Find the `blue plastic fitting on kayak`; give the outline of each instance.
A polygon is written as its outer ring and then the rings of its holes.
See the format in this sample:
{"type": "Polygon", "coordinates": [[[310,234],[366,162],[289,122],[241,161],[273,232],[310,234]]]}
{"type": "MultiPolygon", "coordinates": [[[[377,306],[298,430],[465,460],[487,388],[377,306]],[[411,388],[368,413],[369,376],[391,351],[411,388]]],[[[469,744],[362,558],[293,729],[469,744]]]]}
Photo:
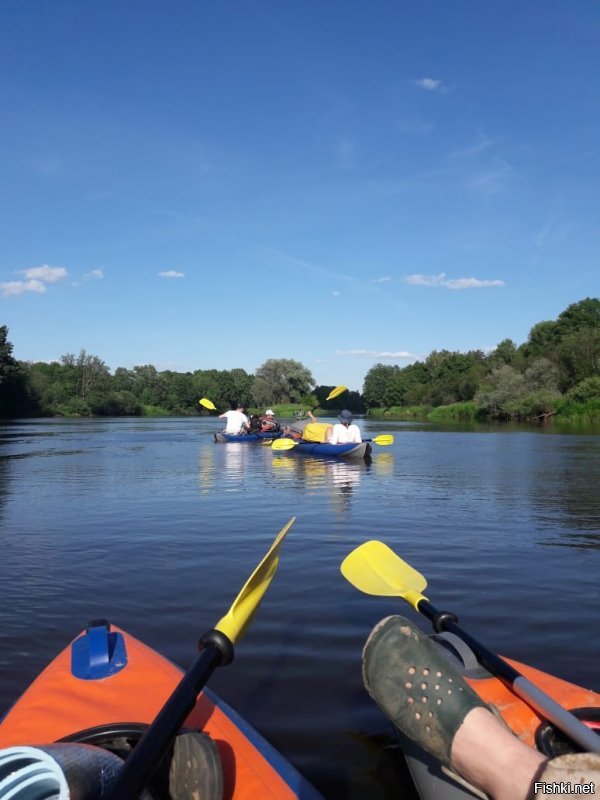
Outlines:
{"type": "Polygon", "coordinates": [[[108,677],[121,671],[127,664],[127,656],[125,642],[121,633],[110,631],[110,624],[105,620],[97,620],[89,623],[84,634],[72,643],[71,652],[71,671],[75,677],[85,680],[94,680],[108,677]]]}

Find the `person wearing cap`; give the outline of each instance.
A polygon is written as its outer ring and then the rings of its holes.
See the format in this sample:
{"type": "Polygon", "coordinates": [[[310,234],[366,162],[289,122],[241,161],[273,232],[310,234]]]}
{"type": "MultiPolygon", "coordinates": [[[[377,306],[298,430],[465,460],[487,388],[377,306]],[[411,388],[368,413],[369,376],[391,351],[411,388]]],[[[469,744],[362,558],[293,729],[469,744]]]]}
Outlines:
{"type": "Polygon", "coordinates": [[[261,431],[265,432],[278,431],[280,427],[279,423],[275,419],[273,410],[267,409],[264,416],[261,419],[261,431]]]}
{"type": "Polygon", "coordinates": [[[334,425],[332,434],[329,443],[332,444],[361,443],[362,439],[359,427],[353,423],[352,413],[348,409],[343,409],[338,416],[339,422],[334,425]]]}
{"type": "Polygon", "coordinates": [[[242,403],[238,403],[235,410],[232,409],[219,415],[219,419],[226,419],[227,421],[224,431],[226,434],[235,435],[243,434],[249,432],[249,421],[245,413],[244,414],[245,407],[242,403]]]}

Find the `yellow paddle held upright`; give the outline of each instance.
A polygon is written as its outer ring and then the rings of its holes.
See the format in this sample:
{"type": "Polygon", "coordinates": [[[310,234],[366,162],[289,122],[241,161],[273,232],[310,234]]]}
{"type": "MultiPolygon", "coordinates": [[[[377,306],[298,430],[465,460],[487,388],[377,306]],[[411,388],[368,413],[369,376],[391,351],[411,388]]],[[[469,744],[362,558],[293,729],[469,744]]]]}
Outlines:
{"type": "Polygon", "coordinates": [[[244,585],[225,616],[215,625],[215,629],[226,635],[231,642],[235,643],[242,637],[272,580],[279,563],[279,550],[283,540],[294,523],[296,518],[292,517],[275,538],[270,548],[244,585]]]}
{"type": "Polygon", "coordinates": [[[347,391],[347,387],[341,385],[335,387],[329,394],[326,398],[326,401],[332,400],[340,395],[344,392],[347,391]]]}

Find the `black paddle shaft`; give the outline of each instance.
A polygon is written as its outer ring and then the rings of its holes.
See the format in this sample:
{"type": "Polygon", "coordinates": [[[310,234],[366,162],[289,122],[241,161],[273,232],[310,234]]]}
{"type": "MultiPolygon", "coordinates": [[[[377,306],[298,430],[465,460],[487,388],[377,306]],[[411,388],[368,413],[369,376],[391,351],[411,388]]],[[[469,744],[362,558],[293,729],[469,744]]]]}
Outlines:
{"type": "Polygon", "coordinates": [[[134,748],[120,772],[106,800],[135,800],[149,781],[187,717],[194,708],[199,693],[216,667],[230,663],[233,657],[233,647],[229,639],[218,631],[212,631],[200,641],[201,652],[193,665],[183,677],[163,707],[134,748]]]}
{"type": "Polygon", "coordinates": [[[501,658],[481,644],[462,629],[458,624],[458,618],[450,612],[442,612],[437,609],[425,598],[418,602],[418,610],[431,620],[436,632],[447,631],[459,636],[472,650],[481,664],[493,674],[499,677],[510,686],[520,677],[520,673],[501,658]]]}

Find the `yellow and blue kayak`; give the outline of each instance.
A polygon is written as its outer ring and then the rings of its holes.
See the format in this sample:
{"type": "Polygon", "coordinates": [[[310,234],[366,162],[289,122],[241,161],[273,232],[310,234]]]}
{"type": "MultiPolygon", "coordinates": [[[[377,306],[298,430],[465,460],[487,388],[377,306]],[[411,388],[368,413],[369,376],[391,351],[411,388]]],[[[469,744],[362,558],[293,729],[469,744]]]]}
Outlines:
{"type": "Polygon", "coordinates": [[[370,457],[372,450],[371,446],[368,442],[340,444],[332,444],[325,442],[315,442],[300,440],[295,440],[294,446],[284,452],[307,454],[307,455],[357,459],[361,458],[365,459],[370,457]]]}

